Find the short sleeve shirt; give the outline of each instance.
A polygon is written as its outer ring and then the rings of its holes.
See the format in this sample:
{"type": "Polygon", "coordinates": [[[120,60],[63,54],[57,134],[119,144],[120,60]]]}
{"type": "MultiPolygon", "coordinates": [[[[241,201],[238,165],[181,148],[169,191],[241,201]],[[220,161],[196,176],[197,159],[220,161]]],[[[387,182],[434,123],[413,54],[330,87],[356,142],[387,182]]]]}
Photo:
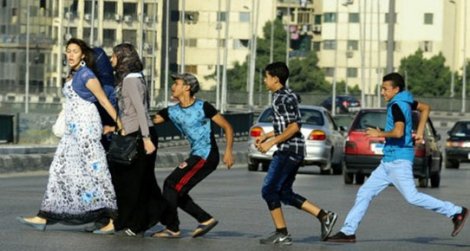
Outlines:
{"type": "MultiPolygon", "coordinates": [[[[299,108],[299,102],[297,96],[290,89],[286,88],[282,88],[273,94],[273,101],[272,106],[274,115],[273,124],[274,132],[276,136],[282,134],[290,123],[297,123],[301,128],[301,116],[299,108]]],[[[292,152],[298,155],[305,156],[305,141],[303,136],[300,131],[287,140],[278,144],[277,146],[280,151],[292,152]]]]}

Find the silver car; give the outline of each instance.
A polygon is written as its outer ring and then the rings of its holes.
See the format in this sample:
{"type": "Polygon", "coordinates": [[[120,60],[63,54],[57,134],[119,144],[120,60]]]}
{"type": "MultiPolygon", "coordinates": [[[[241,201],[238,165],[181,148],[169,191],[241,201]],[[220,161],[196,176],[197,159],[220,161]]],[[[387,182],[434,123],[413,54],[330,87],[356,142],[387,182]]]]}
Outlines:
{"type": "MultiPolygon", "coordinates": [[[[301,130],[306,142],[306,154],[303,165],[318,165],[322,174],[328,174],[332,172],[335,174],[342,174],[343,152],[345,139],[342,133],[343,128],[338,127],[330,114],[325,108],[319,106],[301,105],[299,107],[302,116],[301,123],[301,130]]],[[[273,113],[272,108],[266,108],[260,115],[253,126],[250,128],[250,132],[248,156],[248,170],[253,171],[257,171],[260,165],[263,171],[267,171],[273,154],[277,149],[276,145],[264,154],[259,152],[255,146],[255,138],[264,133],[267,133],[273,130],[272,122],[273,118],[273,113]]]]}

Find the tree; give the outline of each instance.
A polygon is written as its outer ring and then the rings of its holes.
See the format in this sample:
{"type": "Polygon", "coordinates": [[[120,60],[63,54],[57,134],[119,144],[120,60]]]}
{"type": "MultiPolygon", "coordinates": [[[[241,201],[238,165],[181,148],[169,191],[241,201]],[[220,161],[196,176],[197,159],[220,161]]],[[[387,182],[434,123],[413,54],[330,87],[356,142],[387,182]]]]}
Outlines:
{"type": "MultiPolygon", "coordinates": [[[[313,91],[328,92],[332,89],[326,81],[323,71],[318,66],[318,58],[315,52],[309,50],[304,58],[296,58],[290,59],[289,63],[290,73],[289,86],[294,90],[300,92],[309,92],[313,91]]],[[[281,21],[277,19],[272,22],[267,22],[263,29],[264,38],[258,38],[257,42],[256,59],[256,72],[255,77],[261,74],[264,68],[270,61],[271,29],[271,25],[274,25],[273,44],[273,61],[280,61],[284,62],[286,57],[286,31],[281,21]]],[[[244,63],[236,62],[232,69],[227,70],[228,88],[230,90],[246,91],[249,55],[244,63]]],[[[310,47],[304,45],[310,40],[305,38],[298,45],[299,50],[305,50],[310,47]]],[[[206,77],[209,78],[215,78],[215,73],[206,77]]]]}
{"type": "Polygon", "coordinates": [[[400,64],[399,71],[402,75],[406,77],[406,82],[409,90],[416,96],[428,97],[443,96],[449,96],[450,92],[449,84],[451,77],[451,72],[449,67],[445,66],[445,59],[441,52],[429,59],[423,58],[423,51],[419,49],[414,54],[402,59],[400,64]]]}

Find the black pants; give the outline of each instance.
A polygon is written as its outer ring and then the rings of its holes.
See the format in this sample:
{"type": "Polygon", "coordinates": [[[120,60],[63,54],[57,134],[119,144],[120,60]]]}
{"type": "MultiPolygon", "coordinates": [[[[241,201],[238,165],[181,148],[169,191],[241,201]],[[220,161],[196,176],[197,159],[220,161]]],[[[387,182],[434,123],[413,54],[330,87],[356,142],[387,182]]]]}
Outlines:
{"type": "Polygon", "coordinates": [[[179,221],[177,211],[177,207],[181,208],[184,211],[200,222],[207,221],[213,217],[205,211],[198,205],[193,200],[188,194],[191,189],[205,178],[216,169],[219,162],[219,156],[218,149],[212,149],[207,159],[205,160],[198,156],[191,155],[186,161],[182,163],[165,179],[163,191],[163,195],[166,200],[167,206],[161,222],[170,230],[175,232],[179,231],[179,221]]]}
{"type": "MultiPolygon", "coordinates": [[[[159,222],[165,206],[165,203],[156,179],[154,170],[156,157],[156,152],[149,155],[145,154],[145,150],[143,148],[143,144],[140,144],[139,157],[131,166],[124,166],[113,163],[110,163],[110,168],[112,179],[116,194],[118,210],[118,216],[114,223],[116,232],[129,227],[134,232],[138,233],[146,230],[159,222]]],[[[150,130],[152,142],[157,146],[158,142],[158,138],[153,127],[150,130]]]]}

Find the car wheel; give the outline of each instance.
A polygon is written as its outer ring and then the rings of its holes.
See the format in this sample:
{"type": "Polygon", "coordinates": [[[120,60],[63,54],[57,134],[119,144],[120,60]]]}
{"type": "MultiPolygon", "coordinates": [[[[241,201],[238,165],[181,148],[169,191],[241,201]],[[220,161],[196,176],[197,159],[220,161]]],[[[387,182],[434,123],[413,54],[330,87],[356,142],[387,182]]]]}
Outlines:
{"type": "Polygon", "coordinates": [[[263,172],[267,172],[269,168],[270,162],[270,161],[266,162],[262,162],[262,170],[263,172]]]}
{"type": "Polygon", "coordinates": [[[352,173],[348,173],[344,171],[343,172],[343,176],[345,185],[346,184],[352,184],[353,182],[354,174],[352,173]]]}
{"type": "Polygon", "coordinates": [[[344,164],[342,160],[341,162],[332,164],[332,168],[334,176],[335,175],[339,175],[343,173],[343,166],[344,164]]]}
{"type": "Polygon", "coordinates": [[[451,169],[457,169],[459,168],[459,164],[460,164],[458,160],[446,159],[446,168],[451,169]]]}
{"type": "Polygon", "coordinates": [[[251,171],[256,171],[258,170],[259,162],[252,160],[251,159],[251,163],[248,164],[248,170],[251,171]]]}
{"type": "Polygon", "coordinates": [[[428,179],[430,178],[425,177],[423,178],[418,178],[419,187],[424,188],[426,188],[428,185],[428,179]]]}
{"type": "Polygon", "coordinates": [[[363,184],[365,179],[365,175],[361,173],[356,173],[355,178],[356,184],[361,185],[363,184]]]}
{"type": "Polygon", "coordinates": [[[440,173],[438,172],[434,173],[433,173],[430,178],[431,183],[431,187],[434,188],[436,188],[440,186],[440,173]]]}

